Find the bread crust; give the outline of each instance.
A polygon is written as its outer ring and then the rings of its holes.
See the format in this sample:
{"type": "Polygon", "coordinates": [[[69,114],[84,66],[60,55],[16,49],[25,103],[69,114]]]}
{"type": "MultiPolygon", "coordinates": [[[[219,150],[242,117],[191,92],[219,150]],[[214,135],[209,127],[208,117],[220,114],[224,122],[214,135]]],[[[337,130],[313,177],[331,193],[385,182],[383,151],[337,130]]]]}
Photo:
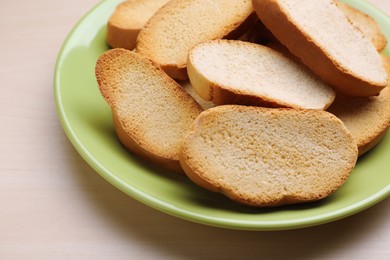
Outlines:
{"type": "MultiPolygon", "coordinates": [[[[267,47],[252,43],[233,40],[215,40],[199,44],[190,51],[187,66],[188,73],[192,84],[197,92],[203,99],[211,101],[218,105],[231,104],[248,105],[270,107],[286,107],[301,109],[319,109],[324,110],[330,106],[335,98],[335,94],[331,86],[327,85],[309,70],[298,62],[277,51],[267,47]],[[241,73],[248,76],[242,81],[248,84],[242,86],[236,82],[230,81],[226,81],[218,77],[214,77],[208,73],[209,69],[204,65],[210,58],[209,62],[218,64],[215,74],[221,74],[225,70],[232,74],[241,73]],[[231,68],[227,68],[230,64],[225,60],[226,56],[234,57],[239,52],[239,59],[245,57],[247,63],[236,65],[237,72],[231,68]],[[310,98],[318,100],[317,103],[302,102],[301,96],[297,97],[292,91],[300,93],[307,94],[303,91],[312,91],[313,95],[310,98]],[[291,76],[281,84],[277,80],[281,73],[285,78],[289,69],[299,75],[299,84],[297,79],[293,81],[291,76]],[[284,90],[281,97],[275,94],[272,94],[266,90],[272,88],[284,90]],[[204,54],[206,51],[218,53],[221,58],[218,57],[213,60],[208,56],[204,54]],[[267,68],[255,67],[263,62],[263,57],[265,62],[269,62],[267,68]],[[253,69],[247,64],[252,64],[256,71],[250,74],[245,72],[245,69],[253,69]],[[262,83],[264,77],[273,78],[268,85],[262,83]],[[297,87],[287,91],[285,86],[290,85],[297,87]],[[263,73],[267,73],[268,70],[276,72],[271,76],[263,73]],[[256,83],[252,82],[249,78],[259,79],[256,83]],[[284,67],[276,64],[284,63],[284,67]],[[249,55],[255,56],[259,59],[255,59],[249,55]],[[287,99],[288,94],[293,97],[287,99]],[[253,91],[255,85],[257,89],[253,91]],[[221,60],[222,65],[218,63],[221,60]],[[238,72],[241,68],[242,72],[238,72]]],[[[216,67],[213,63],[210,67],[216,67]]]]}
{"type": "Polygon", "coordinates": [[[278,0],[253,0],[253,5],[257,14],[260,19],[274,35],[280,41],[295,55],[305,64],[325,81],[332,85],[339,91],[349,95],[358,96],[370,96],[378,94],[387,84],[387,82],[370,82],[363,79],[340,66],[334,58],[328,55],[327,50],[312,40],[311,37],[301,30],[297,24],[287,15],[278,3],[278,0]]]}

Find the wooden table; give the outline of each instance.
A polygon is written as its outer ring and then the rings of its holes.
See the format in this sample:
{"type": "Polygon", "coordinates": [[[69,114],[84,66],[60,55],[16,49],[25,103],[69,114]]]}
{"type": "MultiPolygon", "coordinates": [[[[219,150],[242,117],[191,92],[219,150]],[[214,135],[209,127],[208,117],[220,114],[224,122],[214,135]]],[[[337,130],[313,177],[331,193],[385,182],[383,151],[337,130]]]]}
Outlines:
{"type": "MultiPolygon", "coordinates": [[[[170,216],[148,207],[127,196],[105,181],[87,165],[72,146],[65,135],[57,117],[53,93],[53,75],[56,58],[63,41],[70,30],[83,14],[96,4],[99,0],[46,0],[32,1],[0,1],[0,73],[1,77],[0,112],[0,259],[214,259],[218,258],[235,259],[257,259],[261,256],[273,259],[284,257],[303,259],[390,259],[390,199],[386,200],[361,213],[333,223],[299,230],[272,232],[248,232],[222,229],[196,224],[170,216]]],[[[390,0],[371,0],[373,4],[390,14],[390,0]]]]}

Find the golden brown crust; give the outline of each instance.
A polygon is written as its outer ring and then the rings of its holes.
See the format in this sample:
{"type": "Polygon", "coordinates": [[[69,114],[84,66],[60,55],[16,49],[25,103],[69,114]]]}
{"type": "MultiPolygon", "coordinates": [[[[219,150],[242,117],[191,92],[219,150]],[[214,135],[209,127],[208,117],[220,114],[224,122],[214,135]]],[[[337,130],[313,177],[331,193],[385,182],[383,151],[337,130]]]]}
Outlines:
{"type": "Polygon", "coordinates": [[[340,91],[349,95],[358,96],[370,96],[378,94],[387,85],[373,82],[368,82],[352,74],[348,71],[338,65],[335,60],[327,55],[327,51],[310,39],[310,37],[300,30],[298,25],[282,10],[277,0],[253,0],[254,8],[260,19],[280,42],[287,46],[289,50],[320,77],[340,91]]]}
{"type": "Polygon", "coordinates": [[[201,187],[210,191],[217,192],[221,192],[216,184],[211,181],[204,178],[201,174],[197,174],[196,166],[192,165],[191,164],[189,158],[188,153],[185,146],[182,146],[181,151],[179,154],[179,161],[184,172],[189,179],[201,187]]]}

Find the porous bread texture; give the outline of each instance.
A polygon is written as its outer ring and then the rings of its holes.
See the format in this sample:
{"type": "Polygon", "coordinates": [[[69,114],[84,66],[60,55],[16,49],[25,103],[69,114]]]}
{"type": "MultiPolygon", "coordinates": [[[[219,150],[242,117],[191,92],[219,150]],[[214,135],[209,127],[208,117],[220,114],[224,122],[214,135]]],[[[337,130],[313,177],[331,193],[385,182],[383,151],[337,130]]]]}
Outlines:
{"type": "Polygon", "coordinates": [[[123,49],[114,49],[106,52],[98,59],[96,66],[96,77],[101,93],[112,109],[115,129],[119,139],[126,148],[156,164],[177,172],[182,172],[178,158],[178,154],[180,147],[180,140],[194,120],[202,110],[198,103],[177,83],[163,72],[160,68],[147,59],[134,52],[123,49]]]}
{"type": "Polygon", "coordinates": [[[287,107],[305,109],[325,109],[333,102],[335,95],[333,89],[301,64],[286,57],[280,53],[265,46],[241,41],[229,40],[216,40],[199,44],[190,51],[188,61],[188,74],[192,85],[199,96],[216,104],[238,104],[277,107],[287,107]]]}
{"type": "Polygon", "coordinates": [[[111,15],[107,24],[107,31],[106,36],[107,44],[113,48],[124,48],[132,51],[136,45],[136,40],[140,31],[156,11],[170,0],[128,0],[118,5],[112,15],[111,15]]]}
{"type": "Polygon", "coordinates": [[[341,11],[345,14],[351,23],[363,33],[374,45],[378,52],[382,51],[387,45],[387,40],[384,34],[383,34],[379,25],[372,17],[353,7],[343,2],[337,1],[337,5],[341,11]]]}
{"type": "Polygon", "coordinates": [[[183,140],[182,148],[180,154],[180,162],[186,174],[192,181],[206,189],[223,194],[237,202],[256,207],[270,207],[318,200],[326,197],[334,192],[346,181],[355,165],[357,158],[357,147],[353,138],[342,122],[333,115],[325,111],[315,110],[278,109],[233,105],[226,105],[208,109],[201,113],[194,122],[192,128],[183,140]]]}
{"type": "Polygon", "coordinates": [[[239,35],[243,34],[250,24],[255,21],[256,17],[250,0],[171,0],[152,17],[141,31],[137,40],[136,51],[146,56],[158,64],[172,77],[176,79],[183,80],[188,79],[186,68],[188,51],[197,44],[204,41],[239,35]]]}
{"type": "Polygon", "coordinates": [[[287,1],[277,0],[253,0],[253,6],[259,18],[275,36],[286,47],[305,64],[325,81],[347,95],[362,96],[369,96],[378,94],[387,84],[387,76],[378,53],[370,41],[364,37],[360,31],[353,26],[332,0],[291,0],[287,1]]]}
{"type": "MultiPolygon", "coordinates": [[[[354,138],[358,146],[359,152],[359,156],[361,156],[376,146],[385,135],[390,125],[390,87],[388,86],[380,92],[379,96],[365,97],[354,97],[338,94],[333,104],[329,107],[328,111],[335,115],[340,119],[341,119],[354,138]]],[[[390,58],[386,56],[382,56],[386,69],[390,75],[390,58]]]]}

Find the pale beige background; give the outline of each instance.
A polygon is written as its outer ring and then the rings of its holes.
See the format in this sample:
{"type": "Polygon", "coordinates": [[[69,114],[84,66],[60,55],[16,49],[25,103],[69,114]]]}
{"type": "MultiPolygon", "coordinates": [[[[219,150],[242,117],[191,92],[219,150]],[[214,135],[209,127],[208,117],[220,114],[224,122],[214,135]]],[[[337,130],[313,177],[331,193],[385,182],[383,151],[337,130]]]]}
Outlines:
{"type": "MultiPolygon", "coordinates": [[[[53,75],[56,58],[64,38],[82,15],[98,2],[98,0],[28,0],[10,1],[0,0],[0,201],[0,259],[218,259],[258,259],[262,256],[266,259],[279,259],[284,256],[293,259],[390,259],[390,198],[354,216],[329,224],[300,230],[273,232],[248,232],[220,229],[192,223],[172,217],[143,205],[122,193],[105,181],[84,162],[67,139],[57,118],[53,94],[53,75]]],[[[371,0],[376,5],[390,15],[390,0],[371,0]]]]}

